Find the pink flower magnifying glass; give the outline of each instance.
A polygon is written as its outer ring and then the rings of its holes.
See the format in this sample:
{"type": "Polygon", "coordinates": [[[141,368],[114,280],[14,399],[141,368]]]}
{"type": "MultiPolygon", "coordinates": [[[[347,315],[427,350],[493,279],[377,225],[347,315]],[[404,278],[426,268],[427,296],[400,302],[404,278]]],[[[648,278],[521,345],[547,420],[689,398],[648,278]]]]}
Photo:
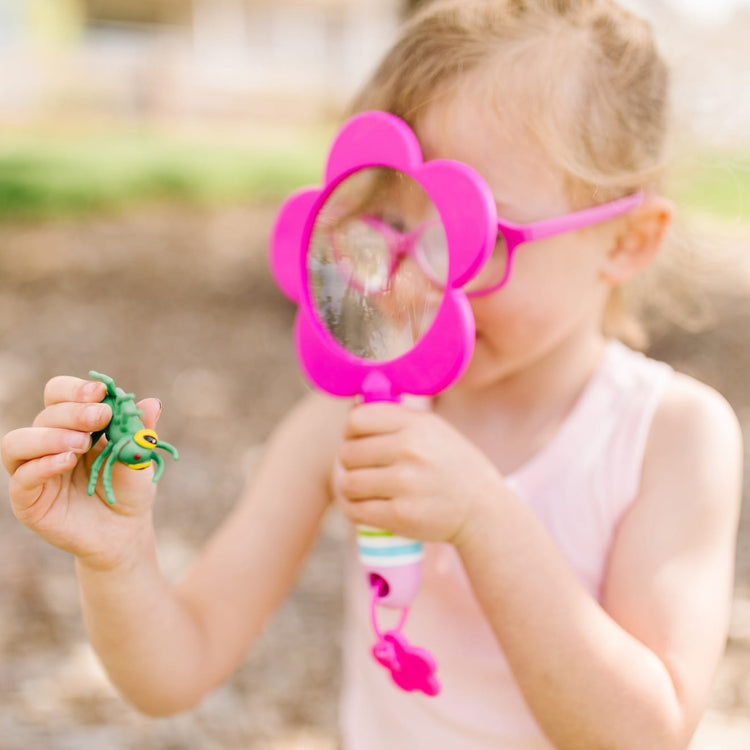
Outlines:
{"type": "MultiPolygon", "coordinates": [[[[640,193],[607,204],[531,224],[516,224],[498,218],[493,194],[483,178],[470,166],[444,158],[424,161],[417,137],[406,123],[389,113],[372,111],[355,115],[340,128],[328,155],[322,186],[298,190],[282,204],[272,232],[270,255],[272,273],[281,290],[299,306],[295,324],[295,342],[302,369],[312,384],[331,394],[344,397],[359,396],[365,401],[398,401],[404,394],[435,395],[453,383],[465,371],[473,352],[476,331],[467,295],[488,294],[508,282],[515,251],[521,244],[596,224],[626,214],[645,199],[640,193]]],[[[430,653],[409,643],[403,632],[409,609],[420,587],[423,544],[376,528],[358,527],[357,544],[371,596],[370,615],[375,638],[372,656],[389,671],[393,680],[401,689],[437,695],[436,661],[430,653]],[[379,605],[402,611],[397,627],[382,632],[376,612],[379,605]]]]}

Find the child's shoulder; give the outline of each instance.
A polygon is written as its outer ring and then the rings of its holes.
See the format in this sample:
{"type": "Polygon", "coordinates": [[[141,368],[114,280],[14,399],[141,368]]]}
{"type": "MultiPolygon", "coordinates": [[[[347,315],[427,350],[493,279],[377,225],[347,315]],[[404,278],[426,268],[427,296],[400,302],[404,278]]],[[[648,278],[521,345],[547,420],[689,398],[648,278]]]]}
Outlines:
{"type": "Polygon", "coordinates": [[[659,627],[672,627],[670,611],[678,612],[687,601],[692,616],[695,599],[702,602],[720,594],[720,585],[725,586],[733,552],[742,494],[742,442],[738,421],[727,401],[712,388],[684,374],[674,373],[657,407],[647,442],[637,496],[619,525],[610,559],[607,587],[608,609],[628,618],[636,612],[642,623],[649,623],[656,601],[661,612],[652,623],[657,625],[660,617],[668,618],[659,627]]]}
{"type": "Polygon", "coordinates": [[[645,382],[651,385],[651,392],[657,396],[651,432],[654,440],[666,439],[673,440],[711,434],[716,431],[739,437],[739,427],[737,417],[727,400],[715,389],[691,376],[675,370],[666,363],[632,350],[613,340],[608,349],[609,374],[627,391],[645,382]]]}
{"type": "Polygon", "coordinates": [[[738,420],[732,408],[724,396],[708,385],[684,373],[674,372],[666,386],[663,396],[655,413],[653,429],[660,435],[676,441],[701,438],[713,441],[722,440],[742,440],[738,420]]]}
{"type": "Polygon", "coordinates": [[[699,504],[701,497],[712,504],[717,492],[721,495],[734,495],[742,470],[742,436],[739,422],[732,408],[725,398],[713,388],[683,373],[675,372],[666,387],[655,413],[647,444],[644,466],[644,483],[653,487],[682,485],[682,503],[689,503],[691,497],[699,504]]]}

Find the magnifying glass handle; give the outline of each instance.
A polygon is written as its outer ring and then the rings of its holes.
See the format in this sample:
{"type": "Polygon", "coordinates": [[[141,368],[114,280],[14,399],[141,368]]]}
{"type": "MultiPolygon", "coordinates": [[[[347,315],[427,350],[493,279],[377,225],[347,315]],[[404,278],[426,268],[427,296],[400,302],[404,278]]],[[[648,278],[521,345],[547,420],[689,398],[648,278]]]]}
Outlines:
{"type": "Polygon", "coordinates": [[[387,531],[367,526],[357,526],[357,539],[359,556],[371,585],[380,584],[379,605],[394,608],[404,608],[410,605],[420,587],[422,572],[423,548],[422,542],[395,535],[387,531]]]}

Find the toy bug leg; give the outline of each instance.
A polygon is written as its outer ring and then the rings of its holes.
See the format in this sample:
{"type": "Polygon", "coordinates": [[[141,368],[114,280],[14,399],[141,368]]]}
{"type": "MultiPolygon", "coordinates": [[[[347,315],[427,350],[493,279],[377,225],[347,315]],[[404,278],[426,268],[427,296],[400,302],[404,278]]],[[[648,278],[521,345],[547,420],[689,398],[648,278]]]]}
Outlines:
{"type": "Polygon", "coordinates": [[[106,501],[110,506],[115,504],[116,500],[114,493],[112,482],[112,471],[114,464],[116,461],[116,457],[113,453],[108,459],[104,466],[102,478],[106,501]]]}
{"type": "Polygon", "coordinates": [[[107,388],[107,395],[111,397],[115,397],[116,393],[116,387],[113,379],[109,376],[99,373],[92,370],[88,373],[90,378],[97,380],[105,384],[107,388]]]}
{"type": "Polygon", "coordinates": [[[179,460],[179,453],[175,447],[168,443],[161,441],[159,441],[156,447],[165,451],[171,455],[175,460],[179,460]]]}
{"type": "Polygon", "coordinates": [[[152,460],[156,467],[152,480],[154,483],[158,482],[162,475],[164,470],[164,462],[161,456],[154,451],[152,455],[152,460]]]}
{"type": "Polygon", "coordinates": [[[112,443],[108,443],[95,460],[91,468],[89,480],[87,488],[87,494],[91,497],[94,493],[100,469],[109,455],[113,452],[114,446],[112,443]]]}
{"type": "MultiPolygon", "coordinates": [[[[162,475],[164,470],[164,462],[162,457],[154,451],[152,451],[152,459],[156,466],[155,472],[152,480],[154,483],[158,482],[162,475]]],[[[170,444],[165,442],[158,442],[155,448],[163,449],[172,456],[174,460],[179,460],[179,454],[176,448],[170,444]]]]}
{"type": "Polygon", "coordinates": [[[103,485],[107,502],[110,505],[114,505],[116,501],[112,484],[112,473],[113,467],[119,456],[120,450],[129,442],[129,438],[123,438],[115,444],[112,451],[106,461],[102,474],[103,485]]]}

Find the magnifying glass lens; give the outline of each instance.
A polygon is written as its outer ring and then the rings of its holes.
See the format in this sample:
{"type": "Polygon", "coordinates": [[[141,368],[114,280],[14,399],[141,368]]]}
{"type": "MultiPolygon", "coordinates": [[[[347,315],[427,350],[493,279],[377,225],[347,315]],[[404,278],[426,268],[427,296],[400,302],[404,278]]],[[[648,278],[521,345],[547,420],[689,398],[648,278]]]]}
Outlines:
{"type": "Polygon", "coordinates": [[[307,256],[308,286],[314,311],[320,324],[336,343],[358,358],[382,362],[396,359],[413,349],[433,324],[443,299],[448,260],[447,244],[437,209],[422,186],[407,174],[386,167],[368,167],[348,175],[327,196],[314,219],[307,256]]]}
{"type": "Polygon", "coordinates": [[[388,240],[383,233],[361,218],[357,217],[343,222],[332,231],[332,241],[336,261],[349,284],[364,294],[382,292],[388,288],[393,260],[388,240]]]}
{"type": "Polygon", "coordinates": [[[421,231],[415,249],[417,260],[425,275],[438,287],[444,288],[448,277],[448,257],[447,242],[443,226],[437,219],[428,223],[421,231]]]}

